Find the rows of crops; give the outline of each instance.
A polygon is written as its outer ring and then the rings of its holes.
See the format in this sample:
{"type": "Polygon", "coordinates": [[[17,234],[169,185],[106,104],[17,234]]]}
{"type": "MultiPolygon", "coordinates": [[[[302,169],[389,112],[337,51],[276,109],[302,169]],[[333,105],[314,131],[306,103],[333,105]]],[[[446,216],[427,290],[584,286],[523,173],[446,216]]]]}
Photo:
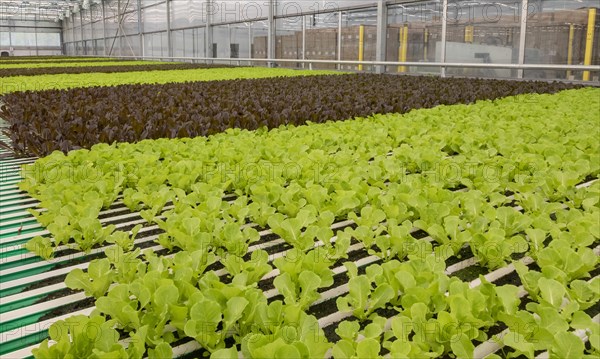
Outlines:
{"type": "MultiPolygon", "coordinates": [[[[364,74],[337,75],[325,76],[302,76],[291,78],[268,78],[233,81],[215,81],[180,83],[160,85],[129,85],[116,88],[106,87],[78,88],[67,91],[58,90],[24,94],[17,93],[4,96],[6,106],[0,111],[0,115],[11,124],[10,131],[14,152],[43,156],[55,150],[67,151],[82,148],[89,148],[96,143],[131,142],[147,139],[205,136],[236,127],[253,130],[263,127],[273,128],[283,125],[300,125],[310,121],[314,123],[343,120],[380,113],[404,113],[414,109],[428,108],[444,104],[470,103],[482,99],[492,99],[525,93],[551,93],[578,86],[559,83],[450,79],[364,74]]],[[[283,75],[282,71],[266,71],[266,75],[283,75]]],[[[214,70],[205,70],[234,73],[239,69],[214,70]]],[[[292,76],[308,72],[291,72],[292,76]]],[[[251,74],[259,74],[253,68],[251,74]]]]}
{"type": "MultiPolygon", "coordinates": [[[[228,67],[223,65],[213,65],[186,63],[180,63],[136,62],[132,61],[128,62],[89,62],[78,63],[76,67],[71,67],[72,63],[61,63],[62,66],[40,66],[30,67],[30,64],[18,64],[27,67],[10,67],[0,66],[0,78],[23,76],[52,75],[57,74],[86,74],[93,77],[95,73],[119,73],[135,71],[150,71],[173,70],[198,69],[207,68],[223,68],[228,67]]],[[[47,62],[43,62],[42,65],[48,64],[47,62]]]]}
{"type": "Polygon", "coordinates": [[[8,63],[12,62],[19,63],[29,63],[52,62],[54,63],[59,62],[77,62],[88,61],[93,62],[100,61],[104,62],[108,60],[104,57],[82,57],[60,56],[35,56],[37,57],[29,56],[11,56],[9,57],[4,57],[0,58],[0,63],[8,63]]]}
{"type": "MultiPolygon", "coordinates": [[[[61,68],[66,67],[71,68],[105,66],[128,66],[143,65],[147,64],[152,65],[161,64],[165,64],[164,62],[154,61],[136,61],[126,60],[122,61],[118,60],[107,60],[105,61],[91,62],[87,61],[77,62],[49,62],[49,61],[34,63],[24,63],[11,61],[7,62],[0,62],[0,69],[12,70],[21,69],[57,68],[61,68]]],[[[168,64],[175,64],[173,63],[165,63],[168,64]]]]}
{"type": "MultiPolygon", "coordinates": [[[[11,125],[2,141],[22,154],[64,149],[37,160],[16,176],[20,164],[33,160],[16,158],[2,162],[0,256],[1,355],[5,356],[124,358],[212,357],[217,358],[423,358],[427,357],[488,358],[579,358],[600,356],[598,255],[600,251],[600,146],[598,142],[600,105],[600,88],[568,89],[566,85],[347,75],[310,77],[68,90],[6,95],[3,115],[11,125]],[[252,110],[269,130],[234,122],[221,128],[224,118],[206,122],[209,137],[160,133],[145,141],[140,135],[123,138],[127,125],[148,126],[143,118],[160,109],[151,102],[153,91],[163,93],[164,121],[172,120],[180,107],[210,117],[227,111],[232,118],[252,110]],[[123,127],[111,124],[127,143],[108,144],[102,139],[63,148],[59,142],[116,117],[123,127]],[[43,119],[60,125],[36,147],[34,131],[42,132],[43,119]],[[50,98],[59,99],[63,112],[54,111],[50,98]],[[114,107],[96,107],[107,96],[114,107]],[[24,110],[27,103],[40,105],[31,114],[24,110]],[[277,120],[288,104],[287,121],[277,120]],[[205,102],[192,100],[199,91],[205,102]],[[21,189],[33,198],[21,199],[21,189]]],[[[239,69],[223,69],[224,78],[231,78],[239,69]]],[[[185,127],[190,129],[200,121],[191,117],[185,127]]],[[[87,130],[98,137],[105,126],[87,130]]]]}
{"type": "Polygon", "coordinates": [[[295,76],[308,75],[331,74],[333,71],[306,71],[287,69],[255,68],[238,67],[231,69],[215,68],[205,69],[146,71],[135,71],[132,66],[132,71],[117,73],[93,73],[92,77],[90,73],[70,74],[57,74],[30,76],[13,76],[0,79],[0,96],[15,92],[40,91],[55,89],[84,88],[103,86],[114,86],[126,84],[157,84],[239,79],[259,78],[281,76],[295,76]]]}

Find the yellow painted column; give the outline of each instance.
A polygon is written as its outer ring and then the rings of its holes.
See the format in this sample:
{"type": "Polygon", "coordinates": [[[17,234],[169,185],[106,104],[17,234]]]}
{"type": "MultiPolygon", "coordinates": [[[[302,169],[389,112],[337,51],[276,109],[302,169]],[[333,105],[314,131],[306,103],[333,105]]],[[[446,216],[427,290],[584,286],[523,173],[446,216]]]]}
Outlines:
{"type": "MultiPolygon", "coordinates": [[[[596,8],[590,8],[588,12],[588,22],[586,40],[586,44],[584,61],[584,65],[591,65],[592,56],[593,50],[594,36],[596,13],[596,8]]],[[[584,71],[583,76],[583,81],[590,81],[590,71],[584,71]]]]}
{"type": "MultiPolygon", "coordinates": [[[[359,48],[358,57],[358,61],[363,61],[364,55],[364,25],[360,25],[359,28],[359,45],[358,43],[359,48]]],[[[364,65],[360,64],[358,66],[358,70],[361,71],[363,70],[363,66],[364,65]]]]}
{"type": "Polygon", "coordinates": [[[471,43],[473,42],[474,34],[473,35],[474,29],[472,25],[467,25],[466,27],[465,25],[465,30],[464,39],[465,43],[471,43]]]}
{"type": "MultiPolygon", "coordinates": [[[[399,53],[398,58],[399,62],[406,62],[407,58],[408,36],[408,25],[404,25],[404,26],[400,28],[399,37],[400,46],[399,47],[399,53]]],[[[398,66],[398,72],[406,72],[406,66],[398,66]]]]}
{"type": "MultiPolygon", "coordinates": [[[[574,25],[572,24],[570,25],[569,34],[568,44],[567,63],[568,65],[572,65],[573,59],[573,50],[574,30],[574,25]]],[[[570,69],[567,72],[567,79],[569,79],[572,73],[570,69]]]]}
{"type": "MultiPolygon", "coordinates": [[[[402,62],[406,62],[407,60],[408,37],[408,33],[409,31],[408,25],[405,25],[404,28],[402,43],[401,60],[402,62]]],[[[406,66],[402,66],[402,72],[406,72],[406,66]]]]}
{"type": "MultiPolygon", "coordinates": [[[[399,39],[398,58],[398,62],[401,62],[402,60],[402,55],[403,37],[404,27],[400,27],[399,30],[399,39]]],[[[397,68],[397,72],[399,73],[402,72],[402,66],[398,66],[397,68]]]]}

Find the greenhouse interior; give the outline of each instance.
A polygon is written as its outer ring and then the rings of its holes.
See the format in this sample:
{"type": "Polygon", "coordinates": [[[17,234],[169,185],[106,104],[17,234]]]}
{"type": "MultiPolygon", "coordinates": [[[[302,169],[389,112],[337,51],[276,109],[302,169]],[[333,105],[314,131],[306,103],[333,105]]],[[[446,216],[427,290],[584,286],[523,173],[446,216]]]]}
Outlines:
{"type": "Polygon", "coordinates": [[[287,359],[455,358],[460,359],[577,359],[600,358],[600,4],[597,0],[237,0],[0,0],[0,358],[140,359],[144,358],[287,359]]]}

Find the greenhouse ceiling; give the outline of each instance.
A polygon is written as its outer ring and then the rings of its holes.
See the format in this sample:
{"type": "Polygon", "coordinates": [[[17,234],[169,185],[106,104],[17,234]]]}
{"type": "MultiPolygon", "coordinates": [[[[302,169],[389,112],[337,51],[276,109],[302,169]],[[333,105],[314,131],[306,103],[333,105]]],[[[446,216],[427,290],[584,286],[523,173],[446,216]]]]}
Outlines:
{"type": "MultiPolygon", "coordinates": [[[[92,6],[108,0],[0,0],[0,21],[13,20],[53,21],[58,22],[92,6]]],[[[594,6],[595,1],[583,0],[575,0],[571,1],[563,0],[529,0],[530,6],[534,6],[539,12],[543,7],[545,11],[553,10],[557,10],[590,6],[594,6]]],[[[496,4],[500,6],[508,6],[514,9],[518,7],[519,0],[476,0],[472,1],[466,0],[449,0],[449,7],[453,8],[457,6],[462,8],[467,7],[488,6],[491,4],[496,4]]],[[[341,7],[349,7],[366,3],[374,3],[378,0],[310,0],[312,2],[334,3],[341,7]]],[[[418,0],[399,0],[393,1],[387,0],[388,2],[397,4],[418,2],[418,0]]],[[[293,0],[273,0],[277,4],[292,2],[293,0]]],[[[443,0],[428,0],[427,3],[437,3],[443,0]]],[[[257,2],[254,0],[238,0],[243,3],[247,1],[257,2]]],[[[294,0],[299,2],[303,1],[308,2],[309,0],[294,0]]],[[[215,0],[223,2],[234,0],[215,0]]],[[[264,4],[265,0],[258,3],[264,4]]],[[[196,0],[199,2],[207,0],[196,0]]]]}
{"type": "Polygon", "coordinates": [[[94,4],[98,4],[103,0],[0,0],[0,19],[5,20],[13,19],[26,20],[58,21],[73,14],[78,12],[82,9],[86,9],[94,4]]]}

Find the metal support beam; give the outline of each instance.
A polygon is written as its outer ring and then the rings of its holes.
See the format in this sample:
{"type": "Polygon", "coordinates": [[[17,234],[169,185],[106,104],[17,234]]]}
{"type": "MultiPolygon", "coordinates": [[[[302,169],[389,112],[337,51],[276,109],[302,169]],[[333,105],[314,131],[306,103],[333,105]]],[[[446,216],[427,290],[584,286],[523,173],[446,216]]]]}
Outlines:
{"type": "MultiPolygon", "coordinates": [[[[567,52],[567,64],[571,66],[573,59],[573,52],[574,28],[574,24],[570,24],[569,31],[568,47],[567,52]]],[[[571,79],[572,73],[570,70],[567,70],[566,77],[567,81],[571,79]]]]}
{"type": "Polygon", "coordinates": [[[102,22],[103,40],[104,44],[103,49],[104,56],[108,55],[107,54],[107,44],[106,39],[107,35],[106,30],[106,25],[105,6],[104,1],[102,1],[101,4],[101,12],[102,22]]]}
{"type": "MultiPolygon", "coordinates": [[[[121,28],[120,24],[124,17],[124,15],[121,11],[121,1],[131,1],[129,0],[117,0],[117,10],[116,14],[117,22],[117,30],[114,38],[111,44],[111,48],[109,52],[111,54],[113,54],[113,50],[115,46],[115,44],[118,38],[118,49],[119,53],[116,55],[123,55],[123,50],[122,52],[123,47],[122,40],[122,35],[124,35],[124,31],[122,31],[121,28]],[[119,36],[119,35],[120,30],[121,32],[121,36],[119,36]]],[[[132,56],[134,55],[133,53],[132,56]]]]}
{"type": "Polygon", "coordinates": [[[466,43],[470,43],[472,44],[474,40],[474,26],[472,25],[466,25],[464,31],[464,42],[466,43]]]}
{"type": "Polygon", "coordinates": [[[71,27],[72,37],[74,44],[73,51],[73,55],[77,55],[77,44],[75,34],[75,26],[74,21],[69,20],[72,25],[71,27]]]}
{"type": "MultiPolygon", "coordinates": [[[[376,61],[386,61],[387,30],[388,10],[386,0],[378,0],[377,5],[377,20],[376,57],[376,61]]],[[[376,73],[385,73],[385,66],[376,66],[376,73]]]]}
{"type": "Polygon", "coordinates": [[[232,57],[231,48],[231,38],[232,36],[231,25],[229,25],[227,26],[228,34],[228,39],[229,55],[230,59],[232,57]]]}
{"type": "MultiPolygon", "coordinates": [[[[441,53],[440,62],[445,64],[446,60],[446,38],[447,28],[448,6],[448,0],[443,0],[442,8],[442,23],[441,46],[441,53]]],[[[446,67],[441,67],[440,73],[441,77],[446,77],[446,67]]]]}
{"type": "MultiPolygon", "coordinates": [[[[197,56],[197,37],[198,29],[196,28],[197,29],[192,29],[192,56],[195,57],[197,56]]],[[[193,61],[192,59],[192,63],[195,63],[194,59],[193,61]]]]}
{"type": "MultiPolygon", "coordinates": [[[[35,40],[36,56],[39,56],[38,37],[38,34],[37,27],[34,27],[35,40]]],[[[35,18],[37,21],[37,15],[36,13],[35,18]]]]}
{"type": "MultiPolygon", "coordinates": [[[[270,60],[275,58],[276,27],[275,16],[276,7],[275,9],[275,0],[268,0],[268,26],[267,49],[267,56],[270,60]]],[[[273,67],[274,64],[272,62],[268,62],[268,67],[273,67]]]]}
{"type": "Polygon", "coordinates": [[[9,44],[9,50],[11,57],[12,55],[13,50],[12,39],[12,31],[10,25],[10,21],[7,21],[8,30],[9,44]]]}
{"type": "Polygon", "coordinates": [[[143,29],[142,14],[142,4],[141,0],[137,0],[137,12],[138,26],[139,46],[139,50],[141,57],[145,56],[144,41],[143,29]]]}
{"type": "Polygon", "coordinates": [[[167,27],[166,31],[167,39],[167,44],[169,58],[173,56],[172,38],[171,29],[171,8],[170,4],[171,0],[167,0],[166,3],[166,23],[167,27]]]}
{"type": "Polygon", "coordinates": [[[212,0],[206,0],[206,12],[205,45],[205,58],[214,58],[218,54],[213,54],[213,32],[212,23],[213,7],[212,0]]]}
{"type": "MultiPolygon", "coordinates": [[[[307,20],[306,16],[302,16],[302,54],[301,59],[304,60],[306,59],[306,20],[307,20]]],[[[302,68],[305,68],[306,63],[302,63],[302,68]]]]}
{"type": "Polygon", "coordinates": [[[81,10],[79,14],[80,24],[80,30],[82,46],[84,55],[87,55],[87,49],[85,40],[84,36],[83,23],[83,18],[81,10]]]}
{"type": "MultiPolygon", "coordinates": [[[[364,25],[360,24],[362,25],[359,25],[359,33],[358,52],[358,61],[361,62],[364,60],[364,25]]],[[[363,65],[359,63],[358,67],[358,71],[362,71],[363,69],[363,65]]]]}
{"type": "MultiPolygon", "coordinates": [[[[521,10],[520,25],[520,33],[518,63],[520,65],[524,64],[525,57],[526,41],[527,22],[528,14],[528,0],[522,0],[521,10]]],[[[524,72],[522,68],[517,71],[517,77],[522,80],[524,72]]]]}
{"type": "MultiPolygon", "coordinates": [[[[408,37],[408,33],[409,29],[408,24],[404,24],[399,30],[399,57],[398,55],[399,62],[407,62],[408,37]]],[[[406,72],[407,68],[406,66],[398,66],[398,72],[402,73],[406,72]]]]}
{"type": "MultiPolygon", "coordinates": [[[[249,22],[248,25],[248,58],[252,58],[252,50],[253,38],[252,27],[252,23],[249,22]]],[[[249,65],[251,65],[250,63],[249,65]]]]}
{"type": "MultiPolygon", "coordinates": [[[[341,62],[342,44],[342,14],[343,14],[340,10],[338,13],[338,21],[337,42],[337,60],[341,62]]],[[[341,64],[337,64],[337,69],[339,70],[343,69],[341,64]]]]}
{"type": "Polygon", "coordinates": [[[90,37],[92,45],[93,50],[91,55],[97,55],[97,49],[96,42],[94,34],[94,23],[93,18],[92,7],[90,7],[87,11],[91,12],[90,13],[90,27],[91,35],[90,37]]]}
{"type": "MultiPolygon", "coordinates": [[[[588,11],[588,20],[586,36],[586,45],[584,57],[584,65],[591,65],[592,60],[593,50],[595,26],[596,14],[596,8],[590,8],[588,11]]],[[[584,71],[583,76],[583,81],[590,81],[590,71],[584,71]]]]}
{"type": "Polygon", "coordinates": [[[429,37],[429,33],[427,28],[425,28],[424,33],[424,44],[423,59],[424,61],[428,61],[428,53],[429,37]]]}
{"type": "MultiPolygon", "coordinates": [[[[66,45],[64,39],[64,34],[62,30],[59,34],[60,34],[61,52],[62,55],[66,55],[66,45]]],[[[64,24],[64,19],[62,22],[63,26],[64,24]]]]}

